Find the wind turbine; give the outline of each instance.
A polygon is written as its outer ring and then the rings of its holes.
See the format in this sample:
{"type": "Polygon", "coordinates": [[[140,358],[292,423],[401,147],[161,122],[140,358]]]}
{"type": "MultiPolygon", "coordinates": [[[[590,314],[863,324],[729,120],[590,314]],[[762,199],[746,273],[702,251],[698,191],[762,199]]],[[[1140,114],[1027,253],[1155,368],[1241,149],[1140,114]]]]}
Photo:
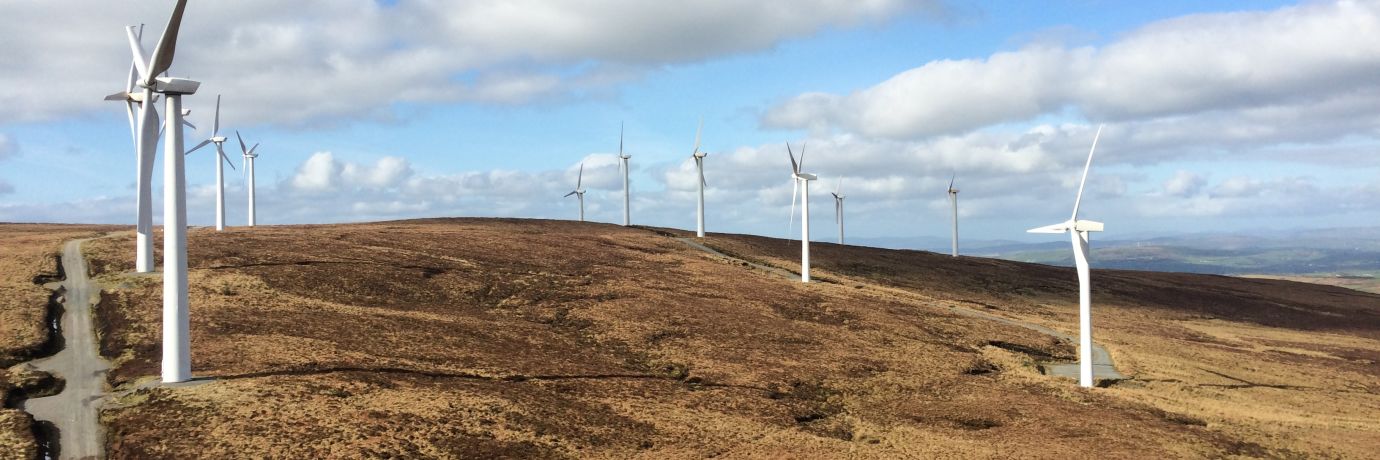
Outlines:
{"type": "Polygon", "coordinates": [[[579,203],[579,221],[584,222],[584,212],[583,199],[585,191],[581,187],[582,181],[583,163],[581,163],[578,176],[577,177],[577,184],[574,190],[565,195],[564,197],[568,197],[572,195],[576,195],[579,203]]]}
{"type": "Polygon", "coordinates": [[[1031,233],[1070,233],[1079,284],[1079,317],[1080,331],[1079,354],[1079,386],[1087,388],[1093,387],[1092,356],[1092,340],[1090,278],[1088,258],[1089,248],[1089,233],[1103,231],[1104,223],[1078,219],[1078,213],[1084,188],[1102,126],[1100,124],[1093,141],[1077,194],[1071,218],[1062,223],[1027,230],[1031,233]]]}
{"type": "Polygon", "coordinates": [[[844,200],[846,196],[841,194],[841,178],[837,183],[835,192],[831,193],[835,200],[836,208],[836,222],[838,226],[838,244],[843,245],[845,244],[844,233],[844,220],[843,216],[844,200]]]}
{"type": "Polygon", "coordinates": [[[792,169],[793,190],[791,214],[790,222],[793,226],[795,203],[797,192],[801,192],[802,225],[802,233],[801,278],[803,283],[810,283],[809,238],[809,223],[808,182],[817,179],[816,175],[801,172],[805,151],[802,143],[802,153],[798,163],[787,141],[788,154],[790,157],[792,169]]]}
{"type": "MultiPolygon", "coordinates": [[[[139,78],[146,63],[142,61],[141,53],[136,52],[132,60],[125,91],[104,97],[109,101],[122,101],[126,103],[127,113],[136,152],[136,271],[140,273],[148,273],[153,271],[154,257],[152,233],[152,192],[151,183],[156,152],[157,140],[160,134],[157,119],[156,98],[152,88],[145,86],[136,93],[136,83],[142,84],[144,80],[139,78]]],[[[137,32],[132,32],[131,42],[140,46],[143,29],[141,24],[137,32]]]]}
{"type": "Polygon", "coordinates": [[[692,157],[695,161],[699,180],[697,216],[697,237],[702,238],[705,236],[704,192],[707,184],[704,178],[703,163],[704,159],[709,153],[699,151],[703,122],[701,118],[697,132],[692,157]]]}
{"type": "Polygon", "coordinates": [[[186,152],[189,154],[213,142],[218,156],[215,160],[216,166],[216,230],[224,231],[224,182],[222,161],[233,169],[233,164],[224,153],[223,144],[228,138],[219,135],[219,111],[221,96],[217,95],[216,110],[213,125],[213,131],[211,137],[186,152]]]}
{"type": "Polygon", "coordinates": [[[958,218],[957,201],[959,190],[953,187],[955,175],[951,175],[951,180],[948,187],[947,192],[952,208],[952,256],[956,258],[959,254],[958,243],[958,218]]]}
{"type": "Polygon", "coordinates": [[[624,197],[624,211],[623,226],[630,226],[630,196],[629,173],[629,160],[631,156],[624,153],[623,130],[622,124],[620,124],[620,144],[619,151],[620,167],[623,173],[624,197]]]}
{"type": "MultiPolygon", "coordinates": [[[[182,96],[196,93],[200,82],[180,78],[158,77],[171,67],[175,52],[176,41],[187,0],[178,0],[164,32],[150,58],[146,58],[138,36],[133,26],[125,28],[139,77],[138,85],[146,89],[144,101],[152,101],[150,92],[164,94],[167,135],[165,143],[164,206],[163,329],[162,380],[169,383],[188,381],[191,373],[187,278],[185,174],[182,96]]],[[[153,130],[151,112],[147,112],[140,122],[141,133],[148,134],[153,130]]],[[[152,142],[151,136],[141,136],[140,142],[152,142]]]]}
{"type": "Polygon", "coordinates": [[[256,213],[255,194],[254,164],[254,160],[259,155],[255,152],[260,143],[255,143],[253,147],[247,148],[239,132],[236,130],[237,139],[241,147],[243,168],[242,174],[245,174],[247,183],[246,185],[248,196],[248,207],[247,226],[251,227],[255,226],[256,213]]]}

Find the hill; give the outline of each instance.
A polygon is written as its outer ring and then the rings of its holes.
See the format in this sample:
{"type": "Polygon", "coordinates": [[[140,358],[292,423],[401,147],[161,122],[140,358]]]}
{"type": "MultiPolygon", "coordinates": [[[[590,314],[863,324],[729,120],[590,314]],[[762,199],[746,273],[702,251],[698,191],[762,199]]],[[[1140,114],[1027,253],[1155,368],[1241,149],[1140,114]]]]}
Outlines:
{"type": "MultiPolygon", "coordinates": [[[[1137,239],[1096,240],[1091,257],[1093,266],[1099,268],[1237,275],[1356,275],[1371,277],[1380,272],[1380,228],[1341,228],[1291,231],[1265,231],[1248,234],[1225,234],[1209,233],[1137,239]]],[[[1067,242],[1052,241],[1038,244],[990,244],[972,247],[968,253],[1011,260],[1070,266],[1072,261],[1067,242]]]]}
{"type": "Polygon", "coordinates": [[[686,245],[675,230],[535,220],[438,219],[367,224],[273,227],[190,232],[194,373],[211,379],[203,384],[170,388],[147,383],[158,372],[159,279],[133,275],[128,233],[86,243],[87,261],[105,288],[99,308],[103,353],[116,360],[110,379],[118,395],[103,411],[112,458],[207,457],[782,457],[1165,457],[1321,455],[1360,456],[1380,448],[1380,374],[1380,295],[1283,281],[1107,270],[1094,272],[1098,338],[1128,378],[1091,391],[1040,373],[1041,365],[1070,360],[1074,347],[1024,324],[1072,333],[1077,289],[1070,269],[998,260],[821,244],[813,245],[818,283],[803,285],[779,274],[797,268],[798,246],[784,240],[716,234],[702,241],[720,256],[686,245]]]}

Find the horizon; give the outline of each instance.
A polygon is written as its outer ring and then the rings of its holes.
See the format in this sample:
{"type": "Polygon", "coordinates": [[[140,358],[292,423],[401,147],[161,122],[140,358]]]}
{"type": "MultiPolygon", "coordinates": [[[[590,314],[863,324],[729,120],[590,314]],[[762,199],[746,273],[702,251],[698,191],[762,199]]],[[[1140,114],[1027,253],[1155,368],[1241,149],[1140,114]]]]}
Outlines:
{"type": "MultiPolygon", "coordinates": [[[[752,4],[711,8],[625,5],[574,11],[535,2],[564,20],[509,17],[470,4],[436,11],[412,2],[313,2],[265,17],[263,3],[191,4],[171,74],[203,81],[201,91],[185,100],[200,131],[186,131],[189,146],[208,136],[214,95],[223,93],[222,135],[238,129],[249,143],[262,142],[258,164],[259,224],[330,224],[447,216],[574,219],[575,200],[562,198],[583,161],[590,221],[621,222],[621,183],[615,179],[618,124],[626,122],[626,145],[632,157],[633,224],[693,229],[695,184],[690,153],[697,119],[705,121],[707,232],[786,237],[790,197],[785,142],[809,144],[806,171],[822,177],[812,189],[814,241],[829,241],[833,230],[828,194],[842,178],[849,240],[948,237],[948,175],[958,175],[961,240],[1059,241],[1024,231],[1065,218],[1096,124],[1108,123],[1091,170],[1083,214],[1108,224],[1100,240],[1182,235],[1205,229],[1228,234],[1363,226],[1380,218],[1380,187],[1372,184],[1380,159],[1366,153],[1380,146],[1380,112],[1370,80],[1380,60],[1380,8],[1348,2],[1170,2],[1149,6],[1070,1],[1039,7],[1014,2],[983,6],[941,1],[814,4],[791,16],[752,4]],[[313,86],[289,92],[275,78],[309,80],[313,86]],[[719,34],[705,40],[704,24],[733,24],[719,34]]],[[[166,3],[129,5],[87,1],[37,7],[16,2],[0,7],[0,34],[21,54],[0,73],[0,101],[13,109],[0,115],[0,221],[134,224],[133,149],[121,106],[100,99],[121,86],[130,61],[119,27],[138,19],[157,35],[166,19],[166,3]],[[70,40],[44,40],[44,32],[77,27],[90,32],[70,40]],[[38,102],[36,88],[68,88],[38,102]],[[84,59],[39,59],[35,56],[80,56],[84,59]]],[[[189,222],[197,227],[213,223],[212,160],[205,148],[187,157],[189,222]]],[[[244,189],[236,171],[226,171],[227,226],[244,224],[244,189]]],[[[155,173],[155,221],[161,220],[161,174],[155,173]]]]}

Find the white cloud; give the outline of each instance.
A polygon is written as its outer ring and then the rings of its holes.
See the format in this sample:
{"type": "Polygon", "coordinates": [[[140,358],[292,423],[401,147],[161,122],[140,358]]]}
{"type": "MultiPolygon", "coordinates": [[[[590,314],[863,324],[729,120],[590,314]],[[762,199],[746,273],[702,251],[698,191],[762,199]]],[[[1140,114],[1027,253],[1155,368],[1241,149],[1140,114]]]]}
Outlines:
{"type": "Polygon", "coordinates": [[[1241,176],[1226,179],[1211,190],[1210,195],[1215,198],[1251,198],[1272,196],[1277,197],[1289,197],[1315,194],[1317,189],[1308,179],[1297,177],[1264,180],[1241,176]]]}
{"type": "Polygon", "coordinates": [[[1027,120],[1072,109],[1092,119],[1132,121],[1238,111],[1230,115],[1243,124],[1332,112],[1340,105],[1365,105],[1366,114],[1375,117],[1374,103],[1355,100],[1356,92],[1371,91],[1373,78],[1380,68],[1380,3],[1343,1],[1304,4],[1272,11],[1194,15],[1150,24],[1100,48],[1060,48],[1038,45],[977,59],[935,61],[899,74],[872,87],[844,95],[805,93],[776,107],[763,117],[763,124],[773,127],[818,129],[826,125],[869,136],[903,139],[963,132],[995,124],[1027,120]]]}
{"type": "Polygon", "coordinates": [[[293,191],[309,193],[334,192],[343,189],[366,189],[377,190],[394,188],[400,185],[413,174],[410,164],[405,158],[390,156],[379,158],[373,165],[364,165],[336,160],[332,152],[318,152],[313,154],[298,167],[294,175],[288,180],[288,184],[293,191]]]}
{"type": "Polygon", "coordinates": [[[1203,189],[1206,184],[1206,179],[1200,175],[1189,171],[1178,170],[1175,175],[1165,182],[1163,187],[1166,194],[1170,196],[1181,197],[1188,197],[1196,195],[1203,189]]]}
{"type": "Polygon", "coordinates": [[[4,160],[18,153],[19,147],[17,143],[11,139],[11,137],[4,133],[0,133],[0,160],[4,160]]]}
{"type": "MultiPolygon", "coordinates": [[[[389,117],[389,107],[398,102],[443,103],[461,101],[516,103],[609,85],[672,64],[767,49],[785,40],[807,36],[827,27],[847,27],[880,22],[905,11],[942,15],[945,9],[938,0],[811,0],[650,2],[634,0],[595,0],[580,2],[525,0],[502,2],[419,0],[384,6],[373,0],[303,0],[286,7],[278,1],[248,0],[232,2],[193,2],[188,6],[172,73],[203,81],[202,94],[226,94],[225,117],[228,123],[311,123],[336,119],[389,117]]],[[[0,43],[6,43],[6,65],[0,71],[0,122],[45,120],[114,107],[100,98],[121,89],[131,58],[121,27],[148,22],[145,45],[150,51],[170,12],[170,1],[133,4],[93,0],[66,1],[16,0],[0,3],[0,43]],[[64,91],[47,93],[41,102],[33,98],[35,79],[64,91]]],[[[189,97],[187,104],[198,110],[209,109],[212,97],[189,97]]]]}
{"type": "Polygon", "coordinates": [[[290,181],[291,186],[296,190],[308,192],[321,192],[332,191],[337,188],[343,166],[335,160],[333,154],[329,152],[316,152],[300,166],[290,181]]]}

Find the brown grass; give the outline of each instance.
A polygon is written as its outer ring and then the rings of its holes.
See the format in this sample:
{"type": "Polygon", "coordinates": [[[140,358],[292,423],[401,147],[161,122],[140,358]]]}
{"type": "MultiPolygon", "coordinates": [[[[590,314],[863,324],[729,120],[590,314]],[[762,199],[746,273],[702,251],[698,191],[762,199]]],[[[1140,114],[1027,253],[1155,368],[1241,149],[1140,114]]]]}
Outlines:
{"type": "MultiPolygon", "coordinates": [[[[1103,392],[1120,400],[1141,402],[1204,423],[1212,430],[1262,447],[1242,452],[1272,456],[1295,455],[1364,458],[1380,450],[1380,353],[1380,295],[1302,283],[1187,274],[1093,270],[1095,338],[1112,352],[1121,370],[1134,378],[1103,392]]],[[[812,254],[816,270],[841,282],[897,286],[938,301],[961,302],[1070,333],[1076,333],[1076,279],[1071,269],[967,257],[956,259],[928,252],[900,251],[813,244],[812,254]]],[[[798,268],[798,246],[771,239],[735,236],[715,238],[711,244],[788,268],[798,268]]]]}
{"type": "MultiPolygon", "coordinates": [[[[181,456],[226,457],[778,457],[1191,457],[1326,452],[1274,441],[1219,419],[1204,422],[1199,406],[1174,408],[1152,397],[1160,390],[1121,388],[1085,392],[1032,370],[1037,359],[1072,356],[1072,347],[1026,329],[971,319],[949,312],[950,305],[969,305],[1061,326],[1070,285],[1064,270],[967,259],[970,266],[851,248],[819,254],[824,267],[833,256],[849,270],[824,268],[822,277],[838,281],[803,285],[696,251],[671,238],[640,229],[549,221],[452,219],[349,225],[274,227],[190,232],[194,373],[217,379],[203,386],[134,390],[106,409],[110,455],[116,459],[181,456]],[[894,261],[882,267],[868,262],[880,255],[894,261]],[[951,278],[931,285],[911,278],[951,278]]],[[[157,374],[160,307],[158,278],[127,276],[129,241],[116,238],[93,241],[87,252],[109,290],[99,310],[104,325],[103,350],[119,362],[111,379],[124,385],[157,374]]],[[[785,242],[714,236],[709,243],[738,254],[788,267],[785,242]]],[[[1140,353],[1113,341],[1117,352],[1140,353]]]]}

